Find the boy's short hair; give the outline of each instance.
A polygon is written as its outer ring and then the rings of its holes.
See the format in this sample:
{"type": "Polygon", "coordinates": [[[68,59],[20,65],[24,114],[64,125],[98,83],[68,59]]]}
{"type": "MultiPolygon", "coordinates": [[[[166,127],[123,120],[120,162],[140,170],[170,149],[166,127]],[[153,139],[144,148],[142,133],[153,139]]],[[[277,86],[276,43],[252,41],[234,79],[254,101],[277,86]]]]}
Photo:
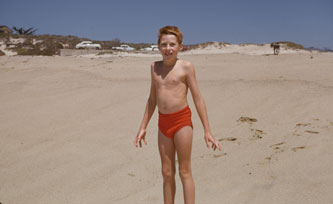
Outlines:
{"type": "Polygon", "coordinates": [[[160,42],[162,35],[168,35],[170,34],[175,35],[179,44],[182,44],[183,36],[182,32],[181,32],[177,26],[165,26],[159,29],[158,40],[158,44],[160,44],[160,42]]]}

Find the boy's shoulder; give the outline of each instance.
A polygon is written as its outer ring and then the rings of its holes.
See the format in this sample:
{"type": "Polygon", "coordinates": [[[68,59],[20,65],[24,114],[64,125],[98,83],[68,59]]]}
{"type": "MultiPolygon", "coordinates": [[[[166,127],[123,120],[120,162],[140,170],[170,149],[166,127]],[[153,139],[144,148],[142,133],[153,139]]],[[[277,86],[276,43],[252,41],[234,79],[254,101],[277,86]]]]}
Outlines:
{"type": "Polygon", "coordinates": [[[179,60],[179,67],[183,70],[188,74],[188,73],[192,73],[194,70],[194,65],[189,61],[183,60],[179,60]]]}
{"type": "Polygon", "coordinates": [[[188,68],[193,67],[193,65],[190,61],[182,60],[178,60],[180,64],[183,68],[188,68]]]}
{"type": "Polygon", "coordinates": [[[152,67],[162,65],[163,61],[161,60],[159,61],[153,61],[151,65],[152,67]]]}

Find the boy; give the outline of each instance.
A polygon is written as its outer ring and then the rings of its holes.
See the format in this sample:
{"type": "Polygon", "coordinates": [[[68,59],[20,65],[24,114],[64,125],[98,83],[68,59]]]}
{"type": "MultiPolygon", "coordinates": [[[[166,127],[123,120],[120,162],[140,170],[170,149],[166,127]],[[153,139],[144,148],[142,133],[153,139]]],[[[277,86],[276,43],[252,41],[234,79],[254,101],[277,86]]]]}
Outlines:
{"type": "Polygon", "coordinates": [[[191,118],[191,111],[187,102],[187,94],[188,88],[191,90],[192,96],[198,113],[204,128],[205,133],[204,138],[208,148],[212,142],[212,148],[220,150],[220,146],[213,136],[209,125],[206,107],[204,100],[200,93],[195,75],[194,66],[189,62],[177,58],[178,52],[182,50],[183,46],[182,41],[183,36],[179,29],[175,26],[165,26],[159,30],[158,43],[158,48],[163,58],[162,61],[153,62],[151,66],[151,82],[150,95],[147,102],[143,119],[138,133],[135,139],[135,145],[142,147],[142,141],[147,144],[145,138],[147,125],[157,105],[159,113],[158,128],[159,126],[158,137],[158,144],[162,167],[164,204],[173,204],[176,190],[175,181],[175,153],[177,152],[179,167],[179,173],[183,186],[184,198],[185,204],[194,204],[195,190],[191,167],[191,153],[193,132],[193,128],[191,118]]]}

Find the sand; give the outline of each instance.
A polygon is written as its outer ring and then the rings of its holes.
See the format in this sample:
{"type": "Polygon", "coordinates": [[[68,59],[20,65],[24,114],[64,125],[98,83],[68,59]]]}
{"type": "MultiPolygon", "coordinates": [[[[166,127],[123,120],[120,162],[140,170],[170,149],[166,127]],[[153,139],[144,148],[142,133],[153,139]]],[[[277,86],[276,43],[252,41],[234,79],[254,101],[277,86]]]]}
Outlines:
{"type": "MultiPolygon", "coordinates": [[[[148,145],[143,148],[135,148],[133,142],[141,121],[150,86],[149,67],[152,61],[161,58],[157,55],[142,57],[125,56],[77,57],[40,57],[0,56],[0,203],[5,204],[38,203],[57,204],[61,203],[78,204],[153,204],[162,203],[162,180],[157,143],[157,113],[153,116],[147,131],[148,145]]],[[[195,64],[199,86],[207,104],[210,123],[215,136],[221,143],[223,151],[214,151],[206,148],[203,138],[203,129],[190,96],[189,103],[193,113],[194,135],[192,162],[193,173],[196,185],[196,204],[230,204],[291,203],[296,204],[329,203],[333,202],[333,107],[333,54],[296,52],[282,55],[216,54],[187,54],[179,57],[195,64]]],[[[177,175],[176,203],[183,203],[181,183],[177,175]]]]}

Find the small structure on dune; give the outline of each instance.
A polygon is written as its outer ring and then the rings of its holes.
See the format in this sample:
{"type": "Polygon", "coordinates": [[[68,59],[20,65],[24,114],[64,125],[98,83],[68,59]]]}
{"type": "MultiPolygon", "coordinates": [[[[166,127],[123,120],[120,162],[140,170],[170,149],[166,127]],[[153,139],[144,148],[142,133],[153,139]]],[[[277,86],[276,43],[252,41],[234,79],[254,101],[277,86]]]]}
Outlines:
{"type": "Polygon", "coordinates": [[[8,27],[4,25],[3,25],[1,26],[0,27],[0,33],[12,33],[13,31],[8,27]]]}
{"type": "Polygon", "coordinates": [[[280,44],[275,42],[273,42],[273,44],[272,42],[270,46],[272,47],[274,51],[274,55],[278,55],[280,50],[280,44]]]}

